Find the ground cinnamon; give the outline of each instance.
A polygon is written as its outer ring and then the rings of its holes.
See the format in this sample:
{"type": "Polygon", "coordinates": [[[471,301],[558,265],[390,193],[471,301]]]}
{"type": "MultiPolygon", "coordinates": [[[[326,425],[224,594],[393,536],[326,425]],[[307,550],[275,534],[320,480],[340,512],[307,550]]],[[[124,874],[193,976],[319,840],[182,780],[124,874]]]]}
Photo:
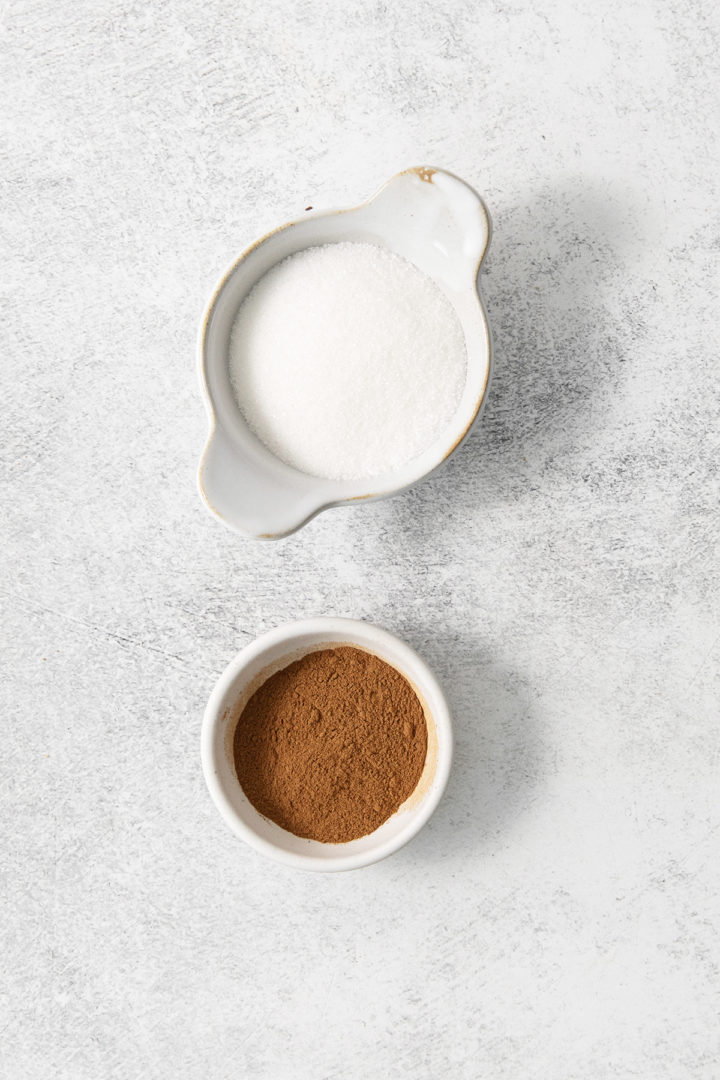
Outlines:
{"type": "Polygon", "coordinates": [[[346,842],[372,832],[391,816],[415,789],[423,770],[427,749],[427,726],[423,708],[411,684],[393,667],[373,655],[349,645],[312,652],[270,677],[251,697],[240,716],[234,736],[234,760],[238,778],[247,797],[259,812],[296,835],[326,842],[346,842]]]}

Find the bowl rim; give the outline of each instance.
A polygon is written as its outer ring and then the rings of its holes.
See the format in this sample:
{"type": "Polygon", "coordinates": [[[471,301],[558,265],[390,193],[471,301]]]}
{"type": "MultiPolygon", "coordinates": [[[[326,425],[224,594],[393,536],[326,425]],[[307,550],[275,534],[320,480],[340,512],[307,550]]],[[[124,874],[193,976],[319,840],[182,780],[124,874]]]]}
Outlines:
{"type": "MultiPolygon", "coordinates": [[[[211,797],[218,811],[234,833],[261,854],[292,868],[320,872],[336,872],[360,868],[388,857],[411,840],[429,820],[442,798],[449,778],[453,754],[453,736],[450,710],[444,693],[436,677],[426,662],[408,645],[393,633],[365,620],[328,616],[318,616],[282,624],[256,637],[234,656],[215,683],[204,712],[201,736],[201,757],[203,773],[211,797]],[[328,645],[345,643],[368,649],[399,670],[398,664],[387,655],[399,656],[404,669],[401,673],[418,685],[419,689],[431,691],[434,704],[432,715],[436,730],[438,753],[436,769],[431,786],[418,806],[409,812],[407,825],[393,836],[363,852],[326,859],[315,855],[289,851],[260,836],[241,816],[231,803],[215,770],[214,759],[217,730],[224,717],[223,701],[242,671],[273,647],[286,644],[291,655],[293,642],[307,634],[319,634],[328,645]],[[367,644],[360,645],[352,636],[364,638],[367,644]]],[[[327,845],[340,848],[345,845],[327,845]]]]}

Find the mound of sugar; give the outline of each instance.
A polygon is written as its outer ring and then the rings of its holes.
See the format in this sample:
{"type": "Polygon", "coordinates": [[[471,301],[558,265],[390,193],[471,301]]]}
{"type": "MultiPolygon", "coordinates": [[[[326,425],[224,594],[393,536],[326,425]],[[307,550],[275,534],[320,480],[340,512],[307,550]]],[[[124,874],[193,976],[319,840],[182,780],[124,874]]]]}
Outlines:
{"type": "Polygon", "coordinates": [[[403,258],[370,243],[343,242],[309,248],[280,262],[259,281],[240,307],[231,334],[229,364],[231,382],[241,411],[251,429],[279,459],[307,474],[334,479],[367,478],[398,469],[427,449],[453,419],[466,382],[466,351],[462,328],[452,305],[432,280],[403,258]]]}

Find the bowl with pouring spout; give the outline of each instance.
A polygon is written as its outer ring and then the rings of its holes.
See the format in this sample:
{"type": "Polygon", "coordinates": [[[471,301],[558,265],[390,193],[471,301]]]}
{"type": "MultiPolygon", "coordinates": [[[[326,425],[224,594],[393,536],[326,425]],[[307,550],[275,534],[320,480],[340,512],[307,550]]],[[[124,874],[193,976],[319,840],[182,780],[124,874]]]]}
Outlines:
{"type": "Polygon", "coordinates": [[[464,441],[482,411],[491,377],[491,338],[477,279],[490,239],[490,219],[483,200],[468,184],[443,170],[419,166],[394,176],[368,202],[345,210],[315,212],[272,231],[245,250],[222,277],[211,298],[201,324],[198,349],[201,384],[209,420],[209,433],[198,471],[199,492],[208,509],[228,527],[248,538],[279,539],[297,530],[322,510],[339,505],[358,505],[400,493],[437,470],[464,441]],[[430,278],[450,302],[463,331],[467,364],[464,388],[453,417],[424,451],[402,466],[359,479],[334,479],[311,475],[289,465],[265,446],[246,422],[233,391],[229,366],[230,340],[239,307],[262,278],[282,261],[309,248],[348,241],[375,244],[405,259],[430,278]]]}

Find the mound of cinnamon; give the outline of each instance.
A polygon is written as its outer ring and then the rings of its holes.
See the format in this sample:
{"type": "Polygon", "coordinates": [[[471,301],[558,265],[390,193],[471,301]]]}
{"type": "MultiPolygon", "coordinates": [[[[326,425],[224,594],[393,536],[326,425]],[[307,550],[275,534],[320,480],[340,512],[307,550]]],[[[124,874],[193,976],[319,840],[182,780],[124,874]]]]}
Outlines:
{"type": "Polygon", "coordinates": [[[325,842],[343,843],[371,833],[389,818],[413,792],[423,771],[429,737],[423,707],[413,687],[395,668],[362,649],[343,646],[314,651],[268,678],[252,696],[239,717],[234,738],[234,760],[238,779],[247,797],[258,811],[295,835],[325,842]]]}

